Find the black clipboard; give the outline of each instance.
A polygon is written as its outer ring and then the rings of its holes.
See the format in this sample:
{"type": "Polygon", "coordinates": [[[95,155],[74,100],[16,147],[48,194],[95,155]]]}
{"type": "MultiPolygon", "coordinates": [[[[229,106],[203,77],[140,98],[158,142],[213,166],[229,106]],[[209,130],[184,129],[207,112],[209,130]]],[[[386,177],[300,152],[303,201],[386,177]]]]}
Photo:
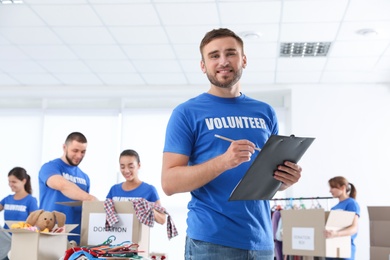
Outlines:
{"type": "Polygon", "coordinates": [[[285,161],[289,161],[297,163],[313,142],[315,138],[289,136],[271,135],[261,150],[248,170],[240,181],[233,190],[228,201],[245,200],[268,200],[272,198],[281,186],[281,182],[273,178],[273,174],[279,164],[280,166],[285,161]]]}

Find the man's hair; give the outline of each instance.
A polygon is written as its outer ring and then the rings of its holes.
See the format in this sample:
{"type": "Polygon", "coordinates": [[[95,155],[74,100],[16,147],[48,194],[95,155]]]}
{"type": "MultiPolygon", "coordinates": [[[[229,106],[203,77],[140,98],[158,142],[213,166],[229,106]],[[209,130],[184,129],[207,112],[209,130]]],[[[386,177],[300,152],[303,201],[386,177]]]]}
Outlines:
{"type": "Polygon", "coordinates": [[[131,149],[127,149],[127,150],[122,151],[122,153],[121,153],[119,158],[123,157],[124,156],[131,156],[135,157],[137,162],[140,163],[140,159],[139,155],[136,151],[131,149]]]}
{"type": "Polygon", "coordinates": [[[238,42],[242,49],[243,52],[244,45],[243,41],[239,36],[229,29],[225,28],[220,28],[218,29],[214,29],[206,33],[200,44],[200,50],[203,60],[203,53],[202,53],[204,46],[211,42],[212,40],[220,38],[228,37],[232,37],[238,42]]]}
{"type": "Polygon", "coordinates": [[[74,132],[70,133],[67,137],[65,141],[66,144],[68,144],[73,141],[76,141],[80,143],[87,143],[87,139],[86,138],[82,133],[78,132],[74,132]]]}

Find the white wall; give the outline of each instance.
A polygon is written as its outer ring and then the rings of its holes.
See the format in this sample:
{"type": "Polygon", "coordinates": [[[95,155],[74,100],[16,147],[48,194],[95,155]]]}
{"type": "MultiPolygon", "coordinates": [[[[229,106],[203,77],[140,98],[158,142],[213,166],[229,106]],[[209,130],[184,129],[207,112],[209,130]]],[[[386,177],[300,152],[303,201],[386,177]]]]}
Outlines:
{"type": "MultiPolygon", "coordinates": [[[[40,111],[0,111],[0,193],[1,199],[7,196],[11,191],[8,185],[8,179],[7,175],[12,168],[18,166],[25,168],[32,179],[32,187],[34,194],[38,191],[38,182],[36,178],[39,169],[41,165],[42,135],[42,121],[40,111]]],[[[3,214],[0,212],[0,224],[3,225],[3,214]]]]}
{"type": "MultiPolygon", "coordinates": [[[[30,110],[14,110],[0,109],[0,175],[0,198],[4,197],[10,193],[6,175],[11,168],[18,165],[26,168],[33,178],[34,195],[38,196],[38,186],[37,175],[41,164],[49,159],[61,156],[62,152],[61,146],[68,132],[79,130],[86,133],[89,143],[87,154],[81,166],[92,178],[92,192],[103,200],[111,185],[123,180],[118,168],[118,157],[121,150],[128,148],[133,148],[139,151],[142,162],[141,179],[155,185],[159,192],[163,204],[171,215],[179,231],[179,236],[168,241],[165,226],[155,225],[151,232],[151,250],[168,253],[170,259],[182,259],[184,250],[184,241],[186,229],[186,205],[189,197],[188,193],[166,197],[161,190],[160,179],[163,139],[170,109],[158,110],[124,110],[120,113],[111,111],[78,111],[30,110]]],[[[327,180],[336,175],[343,175],[356,185],[358,192],[358,198],[362,211],[360,222],[360,232],[357,239],[358,253],[357,260],[369,259],[369,235],[367,205],[390,205],[386,192],[390,177],[386,164],[390,157],[390,87],[377,85],[363,86],[333,86],[309,85],[301,86],[282,87],[291,91],[291,100],[285,100],[288,105],[285,121],[289,122],[281,133],[317,138],[299,163],[304,171],[300,182],[285,194],[292,197],[330,196],[327,180]]],[[[261,93],[256,95],[252,87],[250,95],[261,99],[261,93]]],[[[0,224],[2,224],[3,214],[0,214],[0,224]]],[[[281,193],[277,197],[285,196],[281,193]]]]}

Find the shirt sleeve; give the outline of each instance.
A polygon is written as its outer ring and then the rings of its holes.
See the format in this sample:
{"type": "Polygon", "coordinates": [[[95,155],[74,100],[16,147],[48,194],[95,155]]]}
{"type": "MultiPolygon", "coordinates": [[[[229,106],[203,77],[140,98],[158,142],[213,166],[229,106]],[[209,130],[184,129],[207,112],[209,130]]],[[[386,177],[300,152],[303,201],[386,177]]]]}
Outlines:
{"type": "Polygon", "coordinates": [[[155,202],[160,199],[156,189],[153,185],[150,185],[151,192],[150,193],[150,199],[149,197],[148,201],[155,202]]]}
{"type": "Polygon", "coordinates": [[[167,125],[165,139],[164,152],[169,152],[181,154],[185,155],[190,156],[193,139],[193,136],[189,124],[182,111],[177,107],[172,113],[167,125]]]}
{"type": "Polygon", "coordinates": [[[61,172],[58,165],[57,164],[53,162],[51,162],[44,164],[41,168],[39,174],[39,179],[46,185],[48,178],[54,175],[61,175],[61,172]]]}
{"type": "Polygon", "coordinates": [[[114,186],[112,186],[109,191],[106,197],[108,199],[112,199],[113,198],[112,191],[114,186]]]}
{"type": "Polygon", "coordinates": [[[356,201],[352,200],[350,204],[349,202],[346,208],[347,211],[355,212],[360,218],[360,209],[359,205],[356,201]]]}
{"type": "Polygon", "coordinates": [[[27,208],[28,214],[29,214],[34,211],[37,210],[38,210],[38,206],[37,199],[35,197],[31,196],[30,200],[28,202],[27,208]]]}

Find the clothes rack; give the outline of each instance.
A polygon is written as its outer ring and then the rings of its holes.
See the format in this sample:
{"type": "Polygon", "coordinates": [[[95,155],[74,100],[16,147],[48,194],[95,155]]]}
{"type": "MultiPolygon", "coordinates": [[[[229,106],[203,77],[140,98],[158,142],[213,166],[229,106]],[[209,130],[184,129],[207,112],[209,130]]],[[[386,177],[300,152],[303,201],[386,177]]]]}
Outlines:
{"type": "Polygon", "coordinates": [[[295,198],[277,198],[269,199],[273,201],[276,200],[305,200],[320,199],[333,199],[333,197],[299,197],[295,198]]]}
{"type": "Polygon", "coordinates": [[[319,196],[315,197],[298,197],[292,198],[294,197],[286,198],[274,198],[269,200],[272,201],[290,201],[299,200],[297,201],[306,200],[317,200],[315,201],[322,200],[327,200],[327,209],[329,209],[329,199],[334,199],[334,197],[322,197],[319,196]]]}

